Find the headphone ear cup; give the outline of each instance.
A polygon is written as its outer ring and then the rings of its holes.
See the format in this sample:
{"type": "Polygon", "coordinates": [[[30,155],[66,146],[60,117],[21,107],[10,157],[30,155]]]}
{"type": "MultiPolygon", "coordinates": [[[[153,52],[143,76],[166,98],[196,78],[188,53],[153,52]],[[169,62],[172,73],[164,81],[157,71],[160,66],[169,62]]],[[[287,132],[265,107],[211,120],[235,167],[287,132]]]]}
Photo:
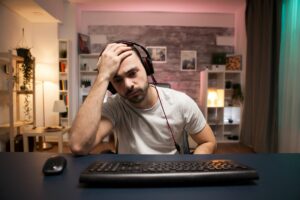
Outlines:
{"type": "Polygon", "coordinates": [[[115,94],[117,92],[111,83],[110,81],[107,89],[108,90],[113,94],[115,94]]]}
{"type": "Polygon", "coordinates": [[[147,57],[143,57],[142,59],[143,65],[145,69],[148,76],[154,74],[154,70],[153,66],[152,61],[151,59],[147,57]]]}

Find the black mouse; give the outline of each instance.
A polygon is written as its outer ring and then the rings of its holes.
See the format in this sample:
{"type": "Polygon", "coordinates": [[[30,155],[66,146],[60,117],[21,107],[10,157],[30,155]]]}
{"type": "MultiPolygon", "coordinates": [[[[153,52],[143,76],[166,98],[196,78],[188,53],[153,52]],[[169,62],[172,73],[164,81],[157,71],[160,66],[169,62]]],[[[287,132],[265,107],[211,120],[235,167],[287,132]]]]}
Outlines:
{"type": "Polygon", "coordinates": [[[44,175],[57,175],[62,173],[66,167],[67,162],[65,158],[64,157],[59,155],[56,155],[51,157],[46,160],[43,167],[43,171],[44,175]]]}

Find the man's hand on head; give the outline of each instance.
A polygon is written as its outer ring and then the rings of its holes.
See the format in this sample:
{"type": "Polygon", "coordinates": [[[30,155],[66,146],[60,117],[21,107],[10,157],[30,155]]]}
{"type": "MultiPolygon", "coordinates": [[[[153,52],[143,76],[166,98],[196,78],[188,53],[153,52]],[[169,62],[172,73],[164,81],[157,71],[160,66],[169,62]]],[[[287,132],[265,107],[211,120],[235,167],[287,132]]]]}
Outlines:
{"type": "Polygon", "coordinates": [[[97,65],[98,71],[99,69],[99,74],[100,74],[108,79],[112,78],[116,73],[119,68],[122,61],[127,57],[131,55],[132,55],[131,47],[127,46],[126,44],[120,43],[111,43],[106,46],[105,50],[104,50],[99,58],[97,65]]]}

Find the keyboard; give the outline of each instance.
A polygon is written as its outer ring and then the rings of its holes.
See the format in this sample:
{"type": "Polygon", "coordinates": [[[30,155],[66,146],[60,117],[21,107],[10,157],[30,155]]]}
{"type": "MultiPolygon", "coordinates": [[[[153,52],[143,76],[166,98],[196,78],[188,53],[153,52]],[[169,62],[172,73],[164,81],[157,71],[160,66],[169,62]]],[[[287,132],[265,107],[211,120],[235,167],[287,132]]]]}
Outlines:
{"type": "Polygon", "coordinates": [[[239,183],[253,181],[259,178],[257,171],[251,167],[229,160],[225,160],[175,161],[97,161],[89,165],[85,170],[81,172],[79,180],[80,183],[88,185],[119,186],[141,186],[145,185],[156,186],[162,185],[166,186],[177,185],[183,185],[208,184],[239,183]]]}

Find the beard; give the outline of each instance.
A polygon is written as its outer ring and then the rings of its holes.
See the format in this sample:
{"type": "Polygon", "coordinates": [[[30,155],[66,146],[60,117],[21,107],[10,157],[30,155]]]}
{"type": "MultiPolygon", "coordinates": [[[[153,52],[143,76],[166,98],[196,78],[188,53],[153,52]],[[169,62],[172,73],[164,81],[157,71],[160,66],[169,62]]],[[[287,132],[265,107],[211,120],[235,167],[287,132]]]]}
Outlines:
{"type": "Polygon", "coordinates": [[[129,101],[130,103],[137,104],[142,102],[146,97],[148,92],[149,86],[148,82],[147,82],[140,88],[134,88],[128,89],[123,97],[129,101]]]}

